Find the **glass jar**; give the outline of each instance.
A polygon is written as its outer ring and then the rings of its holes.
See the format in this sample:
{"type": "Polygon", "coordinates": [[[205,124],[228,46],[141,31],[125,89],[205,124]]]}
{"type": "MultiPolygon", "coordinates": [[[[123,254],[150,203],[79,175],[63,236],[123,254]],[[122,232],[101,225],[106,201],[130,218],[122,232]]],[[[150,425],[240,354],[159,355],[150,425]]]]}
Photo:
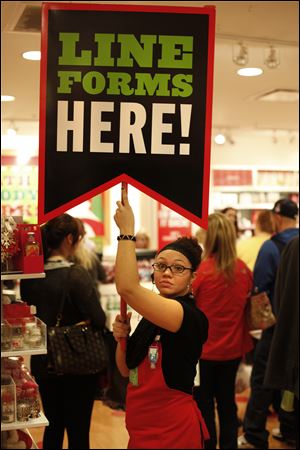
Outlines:
{"type": "Polygon", "coordinates": [[[10,423],[15,421],[15,404],[13,395],[8,391],[4,391],[1,395],[1,422],[4,423],[10,423]]]}
{"type": "Polygon", "coordinates": [[[7,351],[11,349],[11,327],[5,322],[1,322],[1,351],[7,351]]]}

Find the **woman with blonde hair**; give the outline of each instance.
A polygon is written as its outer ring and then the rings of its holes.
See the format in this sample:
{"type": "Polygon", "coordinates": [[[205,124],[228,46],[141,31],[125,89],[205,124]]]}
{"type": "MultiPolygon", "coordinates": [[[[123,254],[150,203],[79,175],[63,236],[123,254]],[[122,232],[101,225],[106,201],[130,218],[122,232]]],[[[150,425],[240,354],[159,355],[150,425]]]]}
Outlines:
{"type": "Polygon", "coordinates": [[[203,260],[197,272],[197,276],[193,284],[193,289],[197,305],[206,315],[210,323],[207,341],[204,345],[200,363],[200,387],[195,393],[195,398],[203,414],[211,439],[205,443],[205,448],[217,448],[217,439],[215,423],[215,400],[217,407],[219,422],[219,448],[237,448],[237,409],[235,401],[235,379],[239,364],[243,356],[252,349],[253,345],[247,326],[244,312],[248,296],[253,286],[252,274],[244,262],[238,259],[236,255],[236,236],[234,226],[223,213],[214,213],[209,216],[207,233],[203,260]]]}

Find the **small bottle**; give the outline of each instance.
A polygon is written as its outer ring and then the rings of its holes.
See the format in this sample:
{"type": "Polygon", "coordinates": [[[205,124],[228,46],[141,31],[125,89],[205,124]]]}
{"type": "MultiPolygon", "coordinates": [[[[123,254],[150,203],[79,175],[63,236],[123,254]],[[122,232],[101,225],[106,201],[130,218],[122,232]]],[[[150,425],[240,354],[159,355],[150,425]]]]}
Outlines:
{"type": "Polygon", "coordinates": [[[36,241],[34,232],[28,232],[27,235],[27,240],[25,246],[25,255],[28,256],[35,256],[39,255],[39,243],[36,241]]]}

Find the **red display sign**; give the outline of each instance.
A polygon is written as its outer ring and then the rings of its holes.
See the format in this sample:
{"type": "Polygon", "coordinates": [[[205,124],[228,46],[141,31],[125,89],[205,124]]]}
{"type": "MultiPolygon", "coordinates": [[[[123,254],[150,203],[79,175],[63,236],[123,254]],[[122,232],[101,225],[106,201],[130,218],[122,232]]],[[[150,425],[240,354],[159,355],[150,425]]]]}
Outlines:
{"type": "Polygon", "coordinates": [[[253,182],[252,177],[252,170],[213,170],[213,182],[214,186],[240,186],[249,185],[251,186],[253,182]]]}
{"type": "Polygon", "coordinates": [[[165,205],[158,203],[158,211],[157,215],[158,221],[158,249],[162,249],[161,248],[177,239],[178,237],[187,236],[191,236],[191,223],[189,220],[166,207],[165,205]]]}

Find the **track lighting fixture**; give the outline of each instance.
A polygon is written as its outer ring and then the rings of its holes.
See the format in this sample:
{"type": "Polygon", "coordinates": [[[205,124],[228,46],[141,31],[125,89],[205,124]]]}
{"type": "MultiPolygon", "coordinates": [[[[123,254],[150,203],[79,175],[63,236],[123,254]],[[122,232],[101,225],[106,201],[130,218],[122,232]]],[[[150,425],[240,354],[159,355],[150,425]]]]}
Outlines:
{"type": "Polygon", "coordinates": [[[270,45],[268,54],[267,55],[264,61],[265,65],[270,69],[273,69],[278,67],[280,63],[279,55],[279,51],[275,49],[272,45],[270,45]]]}
{"type": "Polygon", "coordinates": [[[245,66],[248,62],[249,58],[248,54],[248,50],[246,46],[241,42],[238,43],[239,46],[238,51],[234,46],[233,49],[233,60],[237,65],[241,66],[245,66]]]}

